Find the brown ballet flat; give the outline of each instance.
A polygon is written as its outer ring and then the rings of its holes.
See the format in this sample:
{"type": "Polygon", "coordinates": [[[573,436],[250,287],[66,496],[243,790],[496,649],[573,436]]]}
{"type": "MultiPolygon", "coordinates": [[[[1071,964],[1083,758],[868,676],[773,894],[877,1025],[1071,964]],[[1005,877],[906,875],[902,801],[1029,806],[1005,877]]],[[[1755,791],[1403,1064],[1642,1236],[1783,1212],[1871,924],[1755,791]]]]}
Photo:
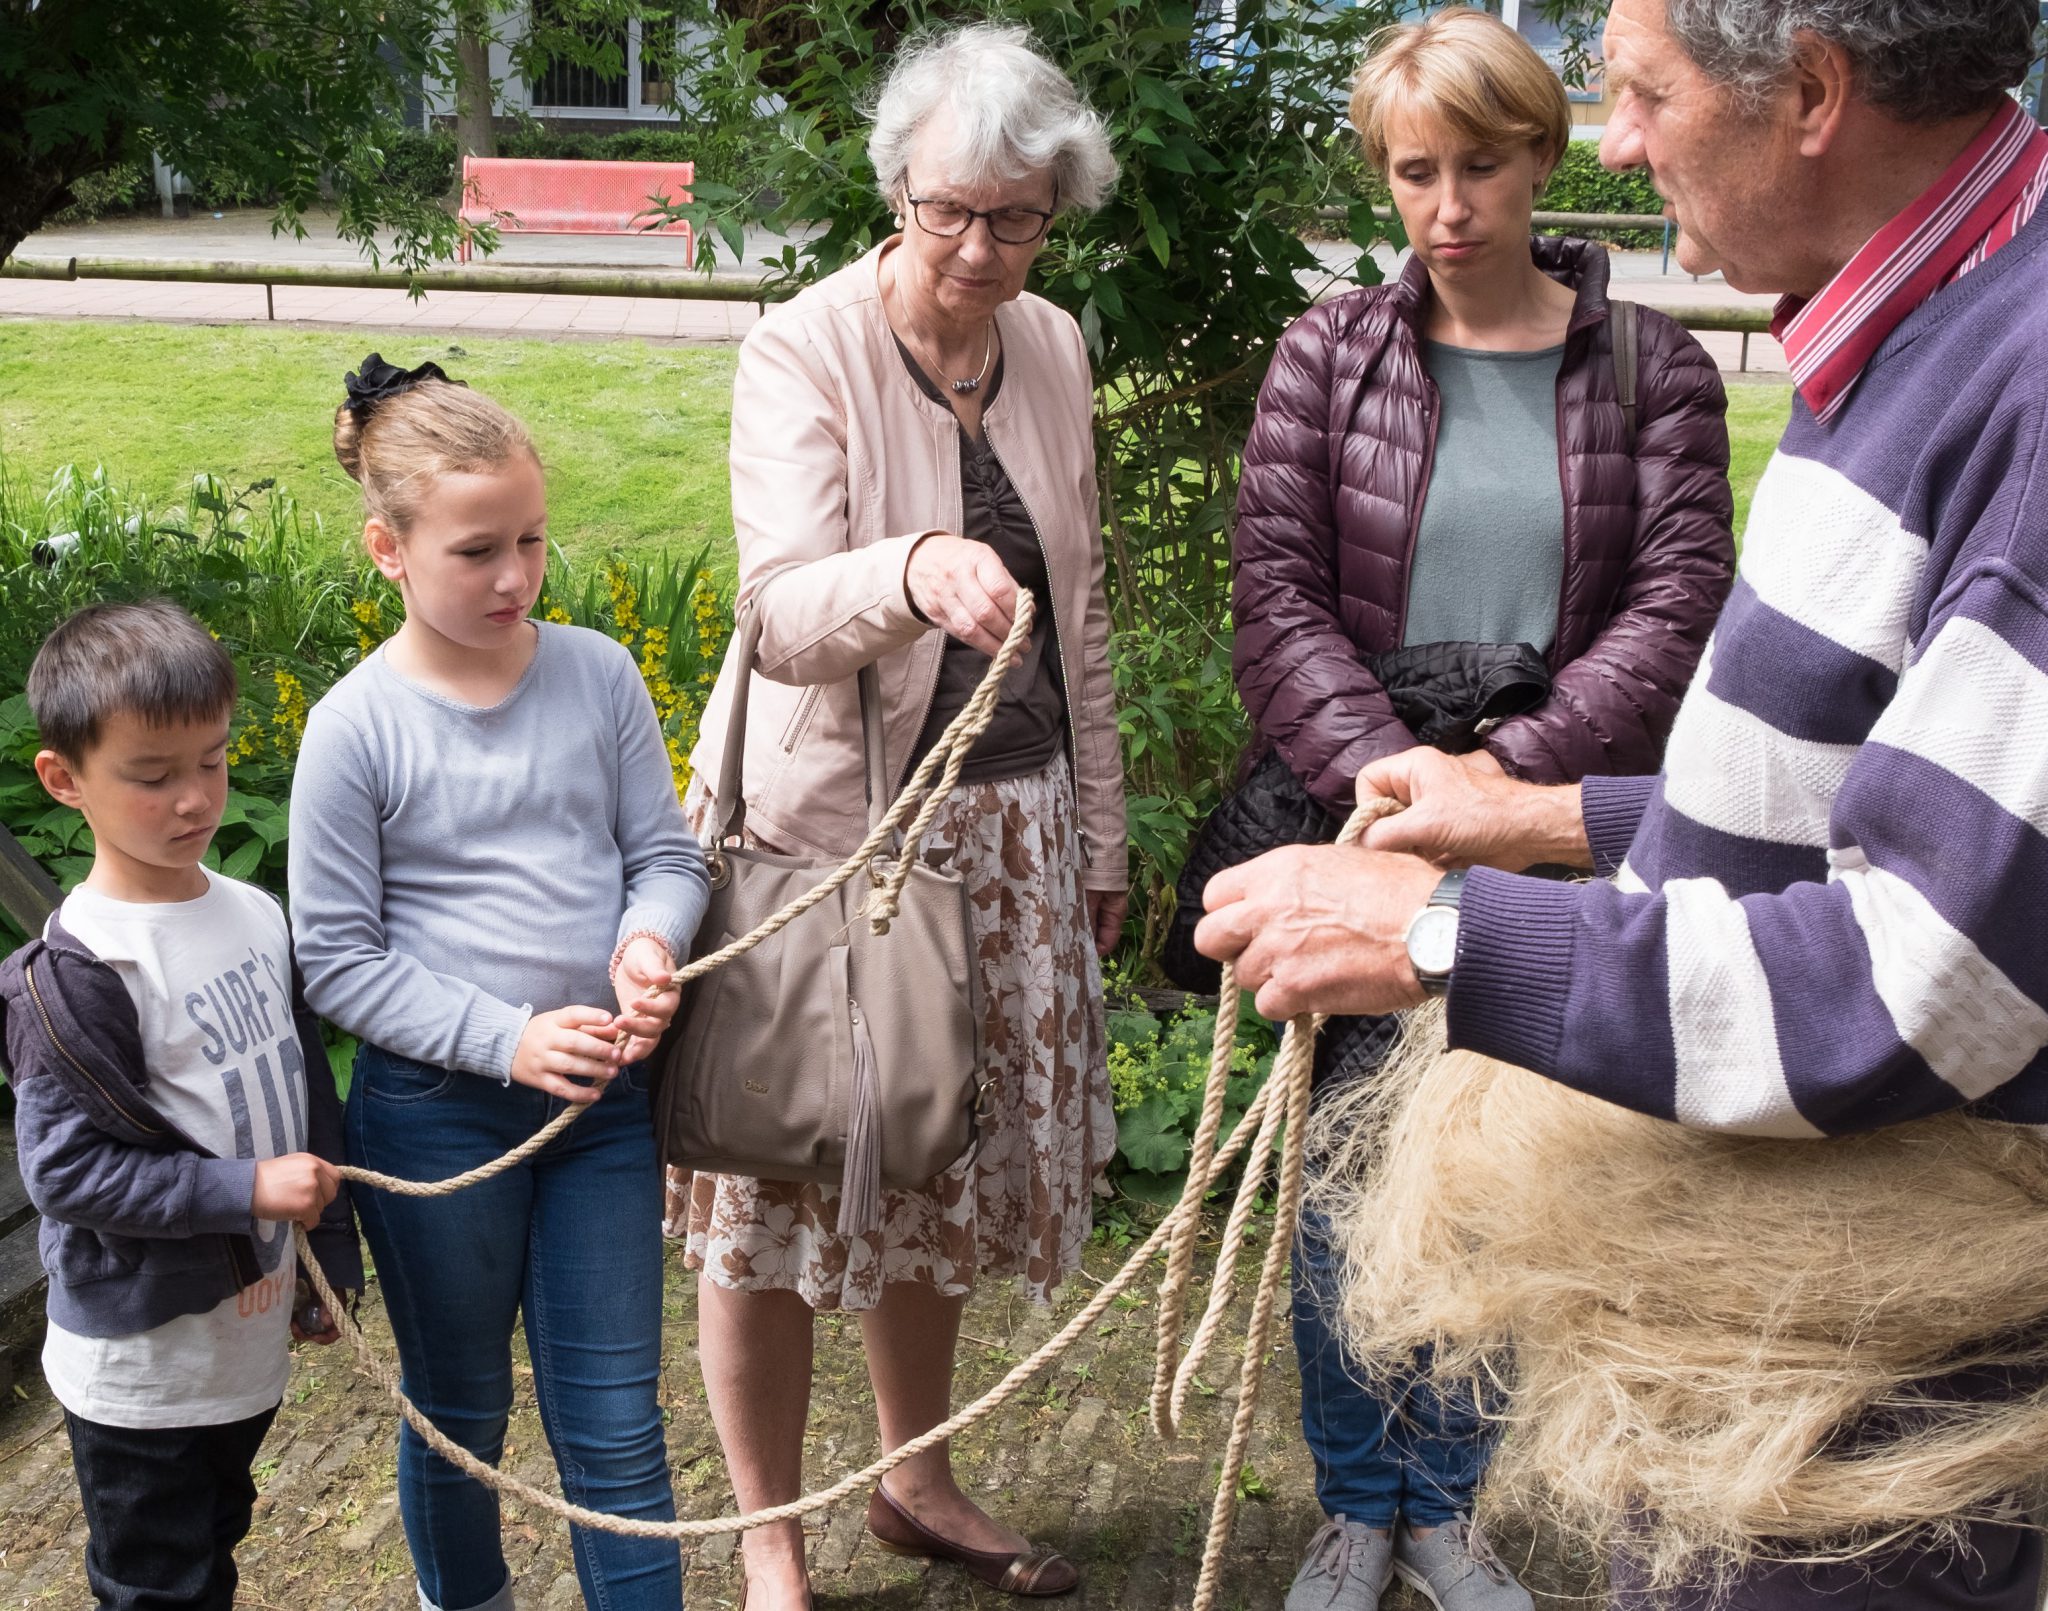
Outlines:
{"type": "Polygon", "coordinates": [[[1034,1544],[1021,1553],[981,1552],[956,1544],[927,1529],[878,1482],[869,1502],[866,1527],[879,1546],[889,1553],[940,1560],[959,1565],[977,1579],[1005,1593],[1030,1597],[1046,1597],[1070,1593],[1079,1586],[1080,1572],[1069,1559],[1047,1545],[1034,1544]]]}

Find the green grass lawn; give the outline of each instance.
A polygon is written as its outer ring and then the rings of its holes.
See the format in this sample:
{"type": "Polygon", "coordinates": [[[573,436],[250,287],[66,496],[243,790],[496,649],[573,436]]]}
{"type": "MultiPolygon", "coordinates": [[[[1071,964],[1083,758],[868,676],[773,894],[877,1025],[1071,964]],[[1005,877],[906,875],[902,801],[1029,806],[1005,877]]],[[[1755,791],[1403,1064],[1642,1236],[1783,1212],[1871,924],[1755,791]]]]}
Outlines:
{"type": "MultiPolygon", "coordinates": [[[[274,476],[341,541],[351,540],[361,516],[358,493],[331,456],[331,418],[342,396],[342,375],[372,349],[405,366],[430,358],[503,401],[531,425],[548,466],[553,534],[572,557],[615,550],[633,554],[712,543],[721,575],[732,575],[726,437],[734,349],[385,332],[42,321],[0,323],[0,457],[35,489],[61,464],[104,464],[116,485],[162,504],[181,500],[195,472],[210,471],[238,485],[274,476]]],[[[1728,388],[1737,532],[1746,520],[1750,496],[1788,417],[1790,388],[1775,383],[1737,383],[1728,388]]]]}
{"type": "Polygon", "coordinates": [[[1791,397],[1790,385],[1773,382],[1732,382],[1728,387],[1728,422],[1731,446],[1731,480],[1735,495],[1735,531],[1739,540],[1744,530],[1754,489],[1788,421],[1791,397]]]}
{"type": "Polygon", "coordinates": [[[552,535],[572,557],[609,551],[693,550],[709,540],[727,577],[731,572],[726,436],[735,348],[464,337],[449,334],[39,321],[0,323],[0,457],[32,488],[41,488],[59,465],[103,463],[114,483],[159,505],[181,501],[195,472],[210,471],[238,486],[273,476],[322,519],[331,538],[352,541],[361,520],[359,493],[331,454],[332,416],[343,397],[342,376],[372,350],[405,367],[429,359],[500,400],[528,422],[548,468],[552,535]]]}

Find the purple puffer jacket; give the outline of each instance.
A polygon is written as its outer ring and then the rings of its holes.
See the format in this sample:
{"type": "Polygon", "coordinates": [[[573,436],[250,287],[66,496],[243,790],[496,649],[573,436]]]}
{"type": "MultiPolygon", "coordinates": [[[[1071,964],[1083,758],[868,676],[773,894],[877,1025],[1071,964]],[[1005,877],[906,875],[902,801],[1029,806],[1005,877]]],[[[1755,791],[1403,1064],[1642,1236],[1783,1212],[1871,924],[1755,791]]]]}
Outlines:
{"type": "MultiPolygon", "coordinates": [[[[1429,294],[1427,271],[1413,258],[1398,281],[1334,298],[1300,317],[1279,342],[1244,454],[1234,551],[1235,678],[1264,750],[1275,747],[1318,800],[1341,819],[1350,812],[1356,773],[1373,760],[1417,743],[1364,663],[1366,656],[1401,646],[1412,554],[1434,451],[1439,395],[1422,362],[1422,330],[1429,294]]],[[[1645,308],[1640,315],[1637,432],[1632,460],[1610,351],[1607,253],[1585,241],[1537,237],[1531,247],[1540,268],[1578,291],[1557,385],[1565,558],[1549,700],[1493,730],[1486,746],[1510,774],[1545,783],[1655,770],[1679,702],[1733,579],[1734,553],[1724,390],[1714,363],[1680,325],[1645,308]]]]}

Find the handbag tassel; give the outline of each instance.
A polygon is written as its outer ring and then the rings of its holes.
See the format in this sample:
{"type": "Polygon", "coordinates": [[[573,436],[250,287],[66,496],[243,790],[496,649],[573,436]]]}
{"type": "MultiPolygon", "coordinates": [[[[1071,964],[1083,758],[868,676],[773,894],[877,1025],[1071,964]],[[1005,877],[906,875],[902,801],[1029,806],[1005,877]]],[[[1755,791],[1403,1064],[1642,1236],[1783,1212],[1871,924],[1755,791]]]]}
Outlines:
{"type": "Polygon", "coordinates": [[[852,1086],[837,1232],[842,1237],[862,1235],[881,1229],[880,1153],[878,1073],[873,1048],[859,1004],[849,999],[852,1048],[852,1086]]]}

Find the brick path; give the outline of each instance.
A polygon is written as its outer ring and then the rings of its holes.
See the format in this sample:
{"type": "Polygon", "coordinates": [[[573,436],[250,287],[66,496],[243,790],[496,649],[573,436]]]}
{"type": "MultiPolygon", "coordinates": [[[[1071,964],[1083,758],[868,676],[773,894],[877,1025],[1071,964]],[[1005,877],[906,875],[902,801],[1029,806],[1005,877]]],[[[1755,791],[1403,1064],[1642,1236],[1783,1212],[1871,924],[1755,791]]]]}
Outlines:
{"type": "MultiPolygon", "coordinates": [[[[994,1512],[1073,1554],[1087,1576],[1074,1610],[1164,1611],[1189,1603],[1238,1366],[1235,1354],[1219,1355],[1206,1376],[1233,1386],[1196,1404],[1181,1444],[1156,1443],[1143,1416],[1153,1348],[1150,1302],[1118,1310],[1053,1370],[962,1443],[956,1457],[964,1484],[994,1512]]],[[[357,1377],[341,1350],[301,1349],[283,1411],[261,1455],[259,1515],[243,1551],[243,1605],[259,1611],[411,1611],[416,1602],[394,1497],[395,1421],[381,1392],[357,1377]]],[[[0,1413],[0,1608],[79,1605],[87,1596],[79,1560],[85,1533],[60,1420],[45,1388],[32,1378],[25,1397],[0,1413]]],[[[1290,1349],[1281,1345],[1272,1358],[1251,1458],[1268,1497],[1244,1505],[1221,1604],[1237,1611],[1278,1611],[1299,1549],[1317,1522],[1307,1457],[1295,1431],[1298,1396],[1290,1349]]],[[[808,1533],[821,1606],[936,1611],[1014,1604],[954,1570],[887,1556],[865,1541],[862,1499],[813,1518],[808,1533]]],[[[683,1514],[728,1514],[733,1503],[697,1372],[692,1287],[672,1257],[663,1381],[672,1472],[683,1514]]],[[[878,1452],[855,1323],[821,1318],[806,1484],[815,1488],[878,1452]]],[[[1056,1312],[1035,1309],[1005,1286],[984,1288],[967,1309],[957,1399],[981,1392],[1086,1299],[1085,1276],[1068,1283],[1056,1312]]],[[[567,1611],[579,1604],[564,1525],[508,1507],[504,1535],[520,1611],[567,1611]]],[[[693,1608],[733,1607],[739,1587],[731,1535],[687,1548],[686,1602],[693,1608]]],[[[511,1470],[552,1490],[555,1480],[520,1350],[521,1389],[506,1453],[511,1470]]],[[[1587,1575],[1539,1560],[1528,1579],[1548,1607],[1587,1575]]],[[[1087,1264],[1100,1279],[1122,1255],[1098,1244],[1087,1264]]],[[[1390,1595],[1388,1611],[1415,1611],[1420,1603],[1390,1595]]],[[[371,1335],[385,1337],[372,1286],[371,1335]]],[[[1528,1551],[1510,1539],[1503,1553],[1519,1563],[1528,1551]]]]}

